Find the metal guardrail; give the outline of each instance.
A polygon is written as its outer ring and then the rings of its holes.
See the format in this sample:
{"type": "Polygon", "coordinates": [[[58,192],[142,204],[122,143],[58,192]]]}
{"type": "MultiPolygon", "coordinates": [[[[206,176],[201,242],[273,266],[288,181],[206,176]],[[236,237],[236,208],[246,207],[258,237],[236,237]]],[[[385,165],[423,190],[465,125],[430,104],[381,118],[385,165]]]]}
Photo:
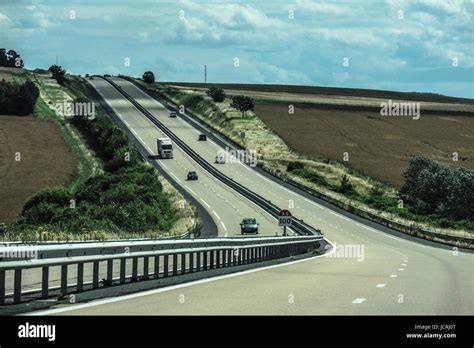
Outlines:
{"type": "MultiPolygon", "coordinates": [[[[108,82],[121,94],[128,100],[153,123],[170,138],[185,152],[195,161],[211,174],[231,188],[259,206],[276,218],[281,209],[271,202],[269,201],[238,183],[218,170],[199,155],[164,125],[146,109],[129,95],[113,81],[107,78],[101,77],[108,82]]],[[[293,217],[291,228],[297,233],[301,235],[321,235],[321,231],[312,227],[301,220],[293,217]]]]}
{"type": "Polygon", "coordinates": [[[0,261],[0,306],[9,303],[17,304],[22,302],[24,296],[28,292],[28,300],[37,299],[47,299],[50,295],[50,267],[60,266],[60,277],[59,295],[63,296],[91,289],[115,285],[120,285],[141,280],[166,278],[209,270],[251,264],[310,252],[320,249],[323,236],[300,236],[295,237],[232,238],[224,238],[193,240],[133,242],[134,243],[118,242],[101,249],[101,245],[95,246],[90,244],[86,247],[78,245],[38,246],[40,258],[16,261],[0,261]],[[41,289],[35,292],[22,290],[22,275],[24,270],[41,268],[41,289]],[[13,274],[13,296],[6,296],[5,285],[7,276],[13,274]],[[85,284],[85,266],[92,267],[92,281],[85,284]],[[114,261],[119,261],[119,277],[114,278],[114,261]],[[104,280],[100,283],[101,264],[106,263],[104,280]],[[68,275],[71,266],[77,267],[77,272],[71,279],[68,275]],[[132,260],[131,273],[126,264],[132,260]],[[139,274],[139,260],[141,260],[142,267],[139,274]]]}

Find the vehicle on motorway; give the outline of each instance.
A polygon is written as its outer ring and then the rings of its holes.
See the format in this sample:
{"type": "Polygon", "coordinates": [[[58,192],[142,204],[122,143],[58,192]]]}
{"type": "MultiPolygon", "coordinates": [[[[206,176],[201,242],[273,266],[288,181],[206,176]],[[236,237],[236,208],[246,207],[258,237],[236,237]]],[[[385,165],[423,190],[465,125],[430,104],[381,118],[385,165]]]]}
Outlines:
{"type": "Polygon", "coordinates": [[[157,140],[158,152],[158,156],[163,159],[172,159],[173,157],[173,146],[172,142],[170,138],[160,138],[157,140]]]}
{"type": "Polygon", "coordinates": [[[196,172],[194,171],[189,171],[187,175],[187,180],[198,180],[198,176],[196,172]]]}
{"type": "Polygon", "coordinates": [[[215,158],[215,163],[222,164],[226,163],[225,162],[225,155],[223,154],[218,154],[215,158]]]}
{"type": "Polygon", "coordinates": [[[107,77],[111,77],[111,75],[109,74],[105,74],[102,76],[107,77]]]}
{"type": "Polygon", "coordinates": [[[169,117],[174,118],[178,117],[177,116],[177,113],[175,111],[171,111],[169,114],[169,117]]]}
{"type": "Polygon", "coordinates": [[[255,218],[244,218],[240,224],[241,228],[241,234],[251,233],[258,234],[258,228],[259,224],[257,222],[255,218]]]}
{"type": "Polygon", "coordinates": [[[207,136],[204,134],[200,134],[198,140],[199,141],[205,141],[207,140],[207,136]]]}

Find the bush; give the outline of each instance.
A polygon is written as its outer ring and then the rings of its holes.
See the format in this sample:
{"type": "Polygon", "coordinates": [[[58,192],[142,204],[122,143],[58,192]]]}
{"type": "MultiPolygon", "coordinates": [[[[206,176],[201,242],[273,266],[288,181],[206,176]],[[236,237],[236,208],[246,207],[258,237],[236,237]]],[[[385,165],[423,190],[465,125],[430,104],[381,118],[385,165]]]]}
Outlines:
{"type": "Polygon", "coordinates": [[[146,71],[142,76],[143,81],[150,84],[155,82],[155,78],[154,73],[150,71],[146,71]]]}
{"type": "Polygon", "coordinates": [[[242,116],[244,116],[245,112],[254,109],[254,103],[253,99],[247,96],[237,95],[232,98],[232,101],[231,106],[242,112],[242,116]]]}
{"type": "Polygon", "coordinates": [[[163,192],[162,186],[154,169],[144,165],[136,165],[129,168],[122,168],[113,173],[104,173],[89,179],[72,194],[62,188],[44,190],[29,201],[23,210],[22,217],[23,225],[44,225],[51,229],[61,230],[73,233],[81,233],[95,230],[141,232],[151,230],[165,230],[171,228],[176,220],[177,214],[163,192]],[[71,197],[76,197],[76,208],[71,208],[69,204],[71,197]]]}
{"type": "Polygon", "coordinates": [[[52,65],[48,70],[52,73],[52,77],[61,85],[64,85],[65,80],[65,74],[66,72],[62,67],[55,64],[56,65],[52,65]]]}
{"type": "Polygon", "coordinates": [[[290,162],[287,164],[287,168],[286,171],[289,172],[293,172],[295,170],[302,169],[304,168],[304,164],[300,162],[290,162]]]}
{"type": "Polygon", "coordinates": [[[347,175],[344,174],[341,178],[340,184],[338,190],[341,193],[346,194],[350,194],[354,192],[354,188],[347,175]]]}
{"type": "Polygon", "coordinates": [[[438,214],[442,217],[464,219],[473,219],[474,213],[474,171],[465,168],[451,169],[447,166],[425,157],[421,156],[415,156],[411,158],[408,169],[404,173],[405,182],[400,191],[400,196],[410,205],[415,212],[425,214],[438,214]]]}
{"type": "Polygon", "coordinates": [[[21,85],[2,80],[0,83],[0,114],[28,115],[34,112],[33,111],[39,94],[39,90],[33,82],[27,81],[21,85]]]}
{"type": "Polygon", "coordinates": [[[211,86],[207,91],[206,94],[210,96],[213,100],[215,102],[222,102],[225,100],[226,96],[226,95],[223,89],[215,86],[211,86]]]}

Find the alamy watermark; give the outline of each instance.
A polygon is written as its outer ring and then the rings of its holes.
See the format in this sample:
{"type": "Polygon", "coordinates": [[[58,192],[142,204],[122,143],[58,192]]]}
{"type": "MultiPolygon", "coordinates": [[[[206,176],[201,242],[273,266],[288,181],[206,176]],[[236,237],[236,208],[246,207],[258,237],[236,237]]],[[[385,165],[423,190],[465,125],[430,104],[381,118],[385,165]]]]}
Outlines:
{"type": "Polygon", "coordinates": [[[38,259],[38,246],[34,245],[23,245],[6,243],[5,245],[0,245],[0,260],[5,259],[38,259]]]}
{"type": "Polygon", "coordinates": [[[327,257],[336,258],[354,258],[358,261],[363,261],[365,258],[365,246],[362,244],[341,244],[333,243],[333,245],[326,245],[325,248],[328,252],[324,255],[327,257]],[[333,249],[331,248],[335,248],[333,252],[329,252],[333,249]]]}
{"type": "Polygon", "coordinates": [[[389,98],[388,102],[382,102],[380,105],[381,110],[380,111],[380,116],[406,116],[411,117],[415,120],[418,120],[420,117],[420,102],[403,102],[393,101],[389,98]]]}
{"type": "Polygon", "coordinates": [[[91,102],[73,102],[64,101],[64,102],[55,104],[55,109],[59,115],[65,118],[69,118],[78,117],[85,118],[89,120],[93,120],[96,114],[95,109],[95,103],[91,102]]]}
{"type": "Polygon", "coordinates": [[[241,162],[247,164],[251,167],[257,166],[257,154],[255,150],[234,150],[227,147],[226,148],[218,151],[216,158],[216,162],[221,163],[236,163],[241,162]]]}

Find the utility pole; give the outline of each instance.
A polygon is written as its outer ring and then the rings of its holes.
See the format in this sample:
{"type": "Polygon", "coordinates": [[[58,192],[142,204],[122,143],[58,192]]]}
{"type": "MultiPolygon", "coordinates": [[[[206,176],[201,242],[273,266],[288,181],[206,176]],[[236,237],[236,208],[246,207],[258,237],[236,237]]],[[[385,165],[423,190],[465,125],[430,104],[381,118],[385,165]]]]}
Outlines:
{"type": "Polygon", "coordinates": [[[205,85],[207,82],[207,65],[204,65],[204,75],[205,85]]]}

